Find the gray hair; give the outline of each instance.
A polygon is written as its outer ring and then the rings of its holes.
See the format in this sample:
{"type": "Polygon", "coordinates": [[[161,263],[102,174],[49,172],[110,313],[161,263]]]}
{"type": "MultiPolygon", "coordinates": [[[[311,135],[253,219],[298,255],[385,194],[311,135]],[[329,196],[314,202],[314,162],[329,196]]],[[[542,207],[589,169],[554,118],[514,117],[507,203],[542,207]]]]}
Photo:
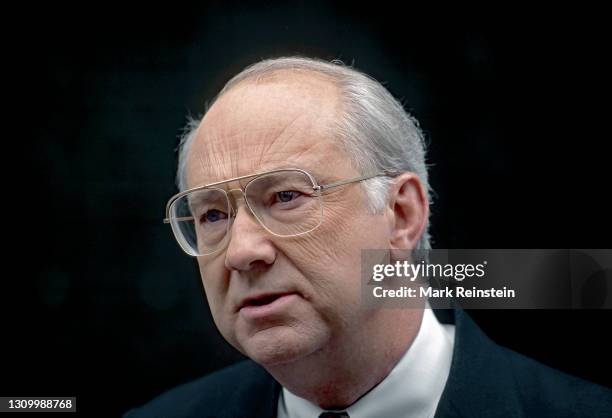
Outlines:
{"type": "MultiPolygon", "coordinates": [[[[337,61],[328,62],[316,59],[297,57],[283,57],[274,59],[263,60],[248,67],[231,79],[206,109],[206,112],[219,97],[242,81],[249,79],[257,79],[282,70],[289,70],[299,72],[315,72],[328,76],[339,88],[342,95],[343,113],[336,122],[337,139],[342,147],[347,153],[354,167],[363,175],[382,171],[397,172],[411,171],[417,175],[427,193],[428,200],[431,201],[431,188],[428,181],[427,165],[425,161],[426,145],[423,134],[416,119],[407,113],[400,102],[393,97],[381,84],[371,77],[337,61]]],[[[372,213],[380,213],[385,207],[389,185],[393,180],[386,177],[376,177],[362,183],[372,213]]],[[[195,137],[200,121],[190,117],[180,139],[177,184],[181,191],[186,189],[185,169],[189,148],[195,137]]],[[[429,219],[425,230],[416,247],[417,250],[430,250],[429,219]]]]}

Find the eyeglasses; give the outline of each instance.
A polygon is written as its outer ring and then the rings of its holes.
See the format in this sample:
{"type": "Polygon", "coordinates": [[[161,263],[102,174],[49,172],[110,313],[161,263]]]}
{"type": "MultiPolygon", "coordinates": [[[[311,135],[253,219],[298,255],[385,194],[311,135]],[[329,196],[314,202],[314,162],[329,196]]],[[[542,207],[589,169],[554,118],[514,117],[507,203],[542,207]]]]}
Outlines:
{"type": "Polygon", "coordinates": [[[223,248],[227,243],[231,227],[237,211],[237,206],[234,192],[239,192],[244,198],[246,205],[254,217],[264,229],[275,236],[284,237],[292,237],[306,234],[316,229],[323,222],[323,192],[329,189],[382,176],[395,176],[386,172],[343,180],[320,186],[313,176],[304,170],[292,168],[275,170],[262,173],[244,176],[193,188],[174,195],[167,203],[165,223],[169,223],[180,246],[188,255],[195,256],[209,255],[223,248]],[[248,180],[243,188],[226,190],[222,187],[230,182],[248,180]]]}

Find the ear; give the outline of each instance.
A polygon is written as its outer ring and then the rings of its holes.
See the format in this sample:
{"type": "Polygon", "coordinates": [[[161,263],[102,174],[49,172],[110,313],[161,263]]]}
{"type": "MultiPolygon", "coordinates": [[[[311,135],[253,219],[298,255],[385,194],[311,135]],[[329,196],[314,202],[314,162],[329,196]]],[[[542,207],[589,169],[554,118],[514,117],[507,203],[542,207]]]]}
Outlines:
{"type": "Polygon", "coordinates": [[[427,195],[420,180],[416,174],[410,172],[406,172],[395,178],[393,183],[389,190],[388,199],[388,209],[390,216],[390,227],[389,244],[391,249],[410,250],[415,248],[425,229],[429,214],[429,205],[427,195]]]}

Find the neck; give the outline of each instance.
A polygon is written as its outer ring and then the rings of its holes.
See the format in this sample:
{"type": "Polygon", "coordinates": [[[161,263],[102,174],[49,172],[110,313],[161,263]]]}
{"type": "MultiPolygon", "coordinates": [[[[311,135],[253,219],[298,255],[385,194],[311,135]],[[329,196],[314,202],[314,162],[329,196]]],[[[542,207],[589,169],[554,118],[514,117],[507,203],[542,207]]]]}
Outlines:
{"type": "Polygon", "coordinates": [[[336,336],[323,348],[305,357],[289,363],[265,367],[279,383],[297,396],[306,399],[324,409],[344,409],[351,405],[385,379],[411,345],[420,329],[423,315],[423,309],[382,309],[369,317],[368,323],[361,323],[360,332],[336,336]]]}

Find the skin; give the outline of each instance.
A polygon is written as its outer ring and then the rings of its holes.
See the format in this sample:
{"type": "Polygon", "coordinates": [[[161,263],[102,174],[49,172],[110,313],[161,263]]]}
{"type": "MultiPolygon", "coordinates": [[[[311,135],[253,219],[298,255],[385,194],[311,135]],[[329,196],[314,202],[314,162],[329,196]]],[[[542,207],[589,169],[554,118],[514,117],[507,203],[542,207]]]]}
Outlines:
{"type": "MultiPolygon", "coordinates": [[[[238,350],[263,366],[285,387],[294,393],[324,408],[347,407],[384,379],[413,341],[421,324],[422,309],[365,309],[360,302],[360,250],[377,248],[413,249],[424,229],[428,213],[427,199],[421,184],[413,173],[405,173],[396,178],[390,192],[387,206],[382,214],[373,215],[367,210],[365,197],[357,183],[333,189],[325,197],[324,221],[317,230],[304,236],[288,238],[277,237],[266,232],[252,216],[242,200],[238,199],[238,209],[227,247],[212,255],[197,258],[208,301],[215,323],[226,340],[238,350]],[[291,294],[271,315],[253,319],[238,308],[245,298],[268,292],[291,294]]],[[[260,80],[242,82],[218,99],[202,121],[187,159],[187,183],[191,187],[278,168],[301,168],[313,174],[320,184],[360,176],[334,140],[333,123],[342,110],[338,89],[331,81],[316,73],[282,71],[260,80]]],[[[238,182],[228,185],[229,189],[241,187],[238,182]]]]}

